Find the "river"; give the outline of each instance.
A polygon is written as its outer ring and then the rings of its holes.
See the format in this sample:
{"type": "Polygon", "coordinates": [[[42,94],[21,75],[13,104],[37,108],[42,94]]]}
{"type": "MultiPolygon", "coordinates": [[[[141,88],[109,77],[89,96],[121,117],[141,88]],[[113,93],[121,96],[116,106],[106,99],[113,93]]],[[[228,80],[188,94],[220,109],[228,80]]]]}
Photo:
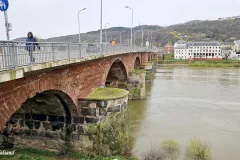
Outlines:
{"type": "Polygon", "coordinates": [[[158,69],[155,78],[151,84],[147,85],[147,96],[145,100],[129,101],[129,110],[132,114],[131,118],[132,132],[134,136],[134,143],[133,152],[136,156],[140,157],[152,147],[156,147],[163,141],[167,139],[174,139],[181,145],[181,159],[184,159],[184,150],[190,139],[195,137],[207,142],[211,143],[212,149],[213,160],[240,160],[240,69],[228,69],[216,68],[210,69],[204,68],[204,69],[185,67],[163,67],[158,69]]]}

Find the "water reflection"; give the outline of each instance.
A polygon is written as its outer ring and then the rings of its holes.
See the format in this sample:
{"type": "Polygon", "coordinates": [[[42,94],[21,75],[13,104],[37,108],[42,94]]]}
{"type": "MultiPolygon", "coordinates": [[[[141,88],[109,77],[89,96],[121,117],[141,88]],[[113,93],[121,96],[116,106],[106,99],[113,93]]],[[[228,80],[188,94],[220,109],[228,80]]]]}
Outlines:
{"type": "Polygon", "coordinates": [[[213,150],[213,160],[235,160],[240,159],[240,84],[240,69],[207,69],[185,68],[177,67],[175,68],[159,68],[156,74],[156,78],[148,89],[148,97],[144,100],[130,102],[129,111],[135,115],[131,117],[132,125],[133,123],[134,147],[133,152],[138,156],[139,156],[152,146],[158,145],[162,141],[168,139],[176,139],[180,144],[183,152],[187,142],[190,138],[195,137],[211,142],[213,150]]]}

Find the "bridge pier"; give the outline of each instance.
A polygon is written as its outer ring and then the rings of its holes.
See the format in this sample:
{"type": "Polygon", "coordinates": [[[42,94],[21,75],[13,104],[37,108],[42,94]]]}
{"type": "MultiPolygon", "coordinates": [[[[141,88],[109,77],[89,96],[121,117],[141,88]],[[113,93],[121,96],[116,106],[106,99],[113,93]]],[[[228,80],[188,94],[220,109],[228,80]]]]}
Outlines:
{"type": "Polygon", "coordinates": [[[144,70],[135,70],[129,73],[128,83],[129,97],[130,100],[144,99],[145,97],[145,85],[146,71],[144,70]]]}

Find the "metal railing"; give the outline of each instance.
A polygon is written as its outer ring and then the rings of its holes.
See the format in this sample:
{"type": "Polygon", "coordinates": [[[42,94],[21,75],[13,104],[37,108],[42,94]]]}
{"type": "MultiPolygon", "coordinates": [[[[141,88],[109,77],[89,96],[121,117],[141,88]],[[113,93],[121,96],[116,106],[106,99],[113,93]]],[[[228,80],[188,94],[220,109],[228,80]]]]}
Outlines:
{"type": "Polygon", "coordinates": [[[117,45],[113,46],[104,44],[102,45],[96,43],[88,44],[63,43],[40,42],[36,43],[25,42],[6,41],[0,41],[0,70],[5,69],[9,69],[14,68],[19,66],[23,66],[47,62],[52,62],[60,60],[69,60],[73,59],[82,58],[99,55],[118,54],[130,52],[145,52],[150,50],[143,47],[134,46],[132,47],[124,45],[117,45]]]}

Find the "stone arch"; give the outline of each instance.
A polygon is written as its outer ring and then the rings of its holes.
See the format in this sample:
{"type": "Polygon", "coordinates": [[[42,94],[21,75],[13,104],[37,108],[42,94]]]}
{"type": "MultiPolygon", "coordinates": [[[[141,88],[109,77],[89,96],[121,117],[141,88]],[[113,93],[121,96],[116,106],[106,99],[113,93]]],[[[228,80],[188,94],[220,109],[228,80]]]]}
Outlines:
{"type": "Polygon", "coordinates": [[[134,69],[141,69],[141,64],[139,56],[138,58],[137,56],[134,64],[134,69]]]}
{"type": "MultiPolygon", "coordinates": [[[[71,113],[75,107],[73,100],[65,93],[59,90],[47,90],[37,94],[31,98],[27,99],[15,113],[11,117],[6,124],[2,132],[5,137],[12,137],[21,136],[35,138],[40,139],[37,137],[54,138],[60,138],[56,137],[56,133],[60,131],[64,138],[61,139],[65,142],[62,145],[62,149],[64,152],[69,150],[71,148],[70,144],[71,138],[71,131],[70,131],[72,120],[72,115],[71,113]]],[[[9,141],[5,142],[6,147],[11,146],[9,141]]],[[[18,145],[23,145],[19,139],[17,141],[18,145]]]]}
{"type": "Polygon", "coordinates": [[[107,77],[105,81],[105,86],[109,87],[122,88],[126,88],[127,76],[127,72],[125,67],[122,61],[118,59],[114,61],[111,66],[108,72],[108,73],[107,77]]]}

